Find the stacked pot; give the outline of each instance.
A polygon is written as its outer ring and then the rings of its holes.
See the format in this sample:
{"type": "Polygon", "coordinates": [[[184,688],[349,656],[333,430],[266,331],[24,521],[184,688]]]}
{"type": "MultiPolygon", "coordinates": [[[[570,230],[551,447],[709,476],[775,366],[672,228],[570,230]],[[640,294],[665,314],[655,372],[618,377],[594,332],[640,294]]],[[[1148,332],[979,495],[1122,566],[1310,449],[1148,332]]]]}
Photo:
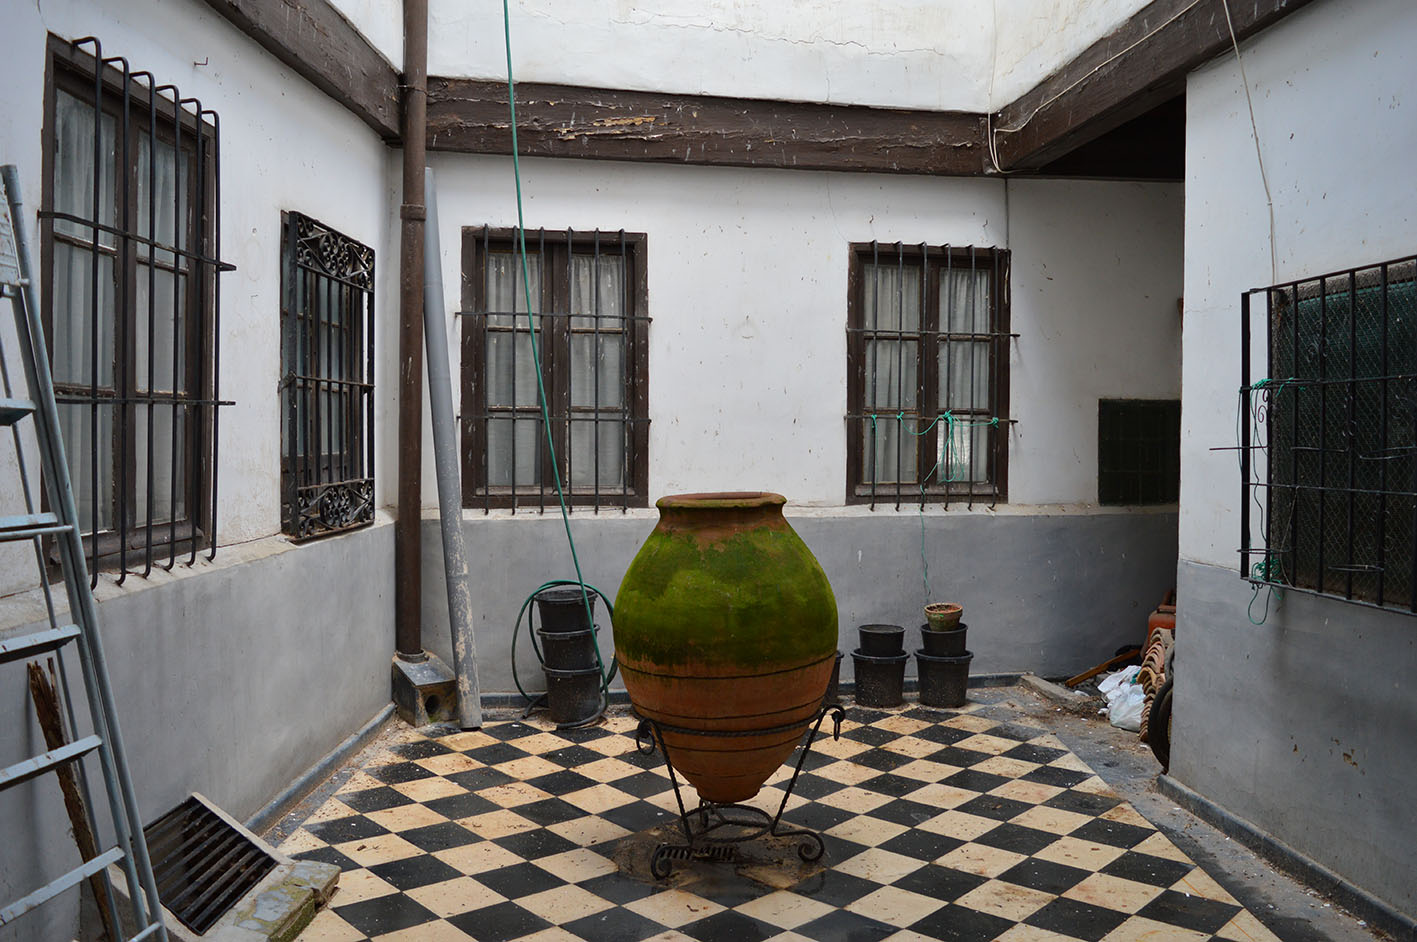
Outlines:
{"type": "Polygon", "coordinates": [[[916,653],[919,681],[919,692],[921,705],[940,707],[958,707],[966,703],[970,663],[973,656],[966,646],[967,625],[962,622],[962,606],[957,603],[931,603],[925,607],[927,622],[921,626],[922,646],[916,653]]]}
{"type": "Polygon", "coordinates": [[[601,673],[592,618],[596,596],[593,592],[584,597],[579,585],[545,589],[536,595],[536,601],[540,622],[537,632],[547,687],[547,704],[551,720],[559,725],[574,725],[596,718],[601,708],[601,673]]]}
{"type": "Polygon", "coordinates": [[[891,707],[903,703],[904,672],[908,656],[903,647],[904,627],[896,625],[869,624],[858,627],[860,646],[852,652],[855,674],[855,700],[858,705],[873,707],[891,707]]]}

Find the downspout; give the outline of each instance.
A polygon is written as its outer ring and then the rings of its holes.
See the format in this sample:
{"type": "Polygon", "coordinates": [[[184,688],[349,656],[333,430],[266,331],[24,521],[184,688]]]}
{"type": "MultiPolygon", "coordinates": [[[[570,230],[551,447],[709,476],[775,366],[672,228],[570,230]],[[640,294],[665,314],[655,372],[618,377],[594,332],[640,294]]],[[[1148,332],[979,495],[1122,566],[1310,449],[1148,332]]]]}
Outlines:
{"type": "Polygon", "coordinates": [[[395,533],[395,599],[396,657],[413,663],[426,660],[421,638],[421,570],[420,549],[422,438],[423,328],[423,244],[426,209],[424,201],[428,23],[427,0],[403,0],[404,75],[401,117],[402,155],[402,201],[401,209],[398,449],[397,517],[395,533]]]}

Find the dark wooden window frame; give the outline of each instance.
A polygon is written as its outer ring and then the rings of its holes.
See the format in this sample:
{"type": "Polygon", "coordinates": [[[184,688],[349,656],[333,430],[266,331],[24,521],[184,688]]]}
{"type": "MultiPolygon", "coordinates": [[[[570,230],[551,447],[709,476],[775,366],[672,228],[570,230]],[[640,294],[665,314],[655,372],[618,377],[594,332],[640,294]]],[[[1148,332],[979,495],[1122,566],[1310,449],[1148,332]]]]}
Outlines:
{"type": "Polygon", "coordinates": [[[1009,413],[1010,253],[1007,248],[866,242],[850,245],[847,310],[847,447],[846,504],[892,503],[897,508],[903,503],[997,502],[1007,500],[1007,465],[1009,413]],[[988,430],[987,469],[993,484],[983,481],[928,485],[922,490],[918,482],[934,464],[933,456],[938,454],[940,425],[934,425],[920,438],[917,454],[916,484],[870,484],[866,465],[866,349],[873,332],[865,329],[865,274],[868,264],[900,260],[919,271],[924,283],[919,332],[879,331],[883,339],[915,339],[918,416],[935,416],[949,406],[941,402],[937,366],[940,340],[989,341],[990,403],[973,418],[998,417],[998,425],[988,430]],[[983,333],[950,333],[939,330],[939,272],[951,266],[970,267],[989,271],[992,322],[983,333]]]}
{"type": "Polygon", "coordinates": [[[1104,506],[1143,506],[1176,504],[1179,499],[1180,399],[1137,399],[1105,398],[1098,400],[1098,504],[1104,506]],[[1109,431],[1108,426],[1134,419],[1150,422],[1157,433],[1148,437],[1116,436],[1109,431]],[[1143,453],[1147,445],[1157,445],[1159,466],[1155,468],[1140,467],[1145,461],[1143,453]]]}
{"type": "MultiPolygon", "coordinates": [[[[165,549],[169,569],[178,550],[195,553],[198,546],[212,540],[215,531],[212,464],[215,438],[215,412],[204,418],[202,405],[215,405],[215,271],[232,268],[217,261],[218,127],[203,114],[200,119],[185,106],[180,109],[181,145],[186,164],[188,216],[183,250],[211,261],[188,265],[181,338],[185,352],[185,400],[195,402],[183,415],[184,453],[178,470],[186,512],[182,520],[146,522],[137,520],[137,496],[118,491],[136,488],[138,455],[135,438],[137,403],[136,302],[138,255],[151,249],[132,240],[118,236],[115,256],[114,335],[122,357],[115,356],[113,389],[98,388],[99,401],[130,400],[114,415],[114,433],[109,452],[120,530],[86,534],[83,541],[93,569],[118,567],[123,575],[130,569],[129,551],[137,551],[132,563],[144,556],[146,575],[154,563],[150,549],[165,549]],[[196,172],[199,130],[206,179],[196,172]]],[[[153,111],[150,86],[132,80],[143,72],[123,73],[110,58],[101,62],[75,43],[50,34],[47,43],[42,140],[42,187],[40,219],[41,313],[51,357],[54,350],[54,249],[56,240],[76,241],[55,231],[54,201],[58,92],[62,90],[91,103],[95,96],[95,75],[101,88],[102,112],[115,118],[114,228],[138,233],[138,175],[140,138],[148,136],[153,111]],[[130,152],[119,156],[126,89],[130,152]],[[128,218],[123,217],[121,173],[128,175],[128,218]]],[[[174,125],[179,123],[171,97],[156,95],[157,143],[172,146],[174,125]]],[[[56,397],[91,395],[93,385],[55,382],[56,397]]]]}
{"type": "MultiPolygon", "coordinates": [[[[648,405],[649,401],[647,251],[647,234],[620,231],[526,230],[527,253],[541,252],[541,315],[537,315],[538,344],[560,474],[568,506],[602,508],[648,507],[648,405]],[[570,332],[567,242],[574,256],[598,251],[605,256],[622,252],[626,255],[624,332],[627,342],[623,396],[624,416],[630,427],[624,490],[582,486],[572,489],[568,472],[570,454],[567,422],[558,420],[570,413],[570,332]]],[[[505,252],[517,248],[517,228],[464,227],[462,231],[461,435],[464,507],[544,510],[557,504],[551,462],[542,443],[541,484],[488,487],[485,367],[487,327],[486,267],[488,251],[505,252]]],[[[523,304],[517,303],[517,329],[524,329],[526,315],[523,304]]],[[[516,412],[530,418],[531,407],[517,407],[516,412]]]]}

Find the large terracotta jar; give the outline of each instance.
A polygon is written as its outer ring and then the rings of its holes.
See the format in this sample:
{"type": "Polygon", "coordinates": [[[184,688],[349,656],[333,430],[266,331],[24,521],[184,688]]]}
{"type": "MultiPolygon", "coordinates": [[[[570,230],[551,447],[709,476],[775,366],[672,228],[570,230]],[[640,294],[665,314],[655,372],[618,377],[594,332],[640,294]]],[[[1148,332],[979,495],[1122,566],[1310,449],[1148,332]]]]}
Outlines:
{"type": "Polygon", "coordinates": [[[632,702],[640,714],[661,724],[670,761],[704,799],[719,803],[741,802],[755,795],[769,775],[791,754],[820,707],[831,674],[837,646],[837,607],[829,582],[814,556],[783,517],[784,496],[770,493],[713,493],[666,496],[657,502],[661,518],[626,572],[615,601],[614,631],[617,659],[632,702]]]}

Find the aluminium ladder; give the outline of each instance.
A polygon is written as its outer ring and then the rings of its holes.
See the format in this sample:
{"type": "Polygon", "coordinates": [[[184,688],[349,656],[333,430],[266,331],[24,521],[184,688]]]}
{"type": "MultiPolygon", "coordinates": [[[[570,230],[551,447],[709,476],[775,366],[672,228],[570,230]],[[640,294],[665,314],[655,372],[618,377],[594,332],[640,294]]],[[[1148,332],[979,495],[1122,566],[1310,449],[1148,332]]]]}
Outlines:
{"type": "MultiPolygon", "coordinates": [[[[35,302],[28,247],[24,235],[18,174],[11,164],[0,169],[0,294],[12,300],[19,357],[24,369],[28,398],[17,398],[10,385],[5,350],[0,346],[0,426],[9,426],[20,480],[0,482],[0,493],[14,494],[16,482],[23,497],[24,513],[8,516],[0,509],[0,543],[29,541],[33,546],[48,617],[48,627],[0,641],[0,664],[33,658],[72,643],[77,650],[93,733],[0,770],[0,792],[73,762],[95,840],[101,839],[84,771],[84,756],[97,753],[116,843],[74,869],[14,902],[0,901],[1,928],[84,881],[98,877],[122,942],[124,921],[131,921],[129,941],[168,938],[123,746],[100,639],[77,513],[58,423],[58,414],[43,331],[35,302]],[[25,462],[26,447],[17,424],[31,418],[48,510],[36,509],[25,462]],[[59,555],[69,608],[68,625],[60,618],[46,577],[43,540],[52,538],[59,555]],[[108,877],[109,866],[119,862],[128,883],[129,920],[123,920],[108,877]]],[[[62,655],[58,660],[69,729],[78,737],[62,655]]]]}

